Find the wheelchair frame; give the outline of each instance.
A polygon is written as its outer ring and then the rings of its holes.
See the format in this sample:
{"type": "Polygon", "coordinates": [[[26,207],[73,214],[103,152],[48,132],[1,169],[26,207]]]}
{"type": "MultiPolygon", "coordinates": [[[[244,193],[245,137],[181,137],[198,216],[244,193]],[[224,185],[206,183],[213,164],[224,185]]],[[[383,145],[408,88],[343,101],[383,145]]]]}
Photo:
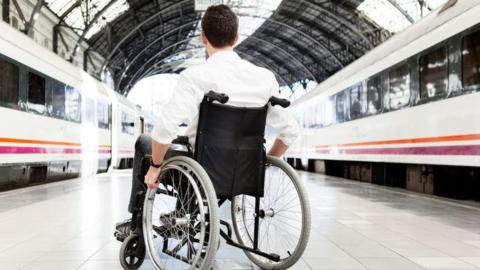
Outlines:
{"type": "MultiPolygon", "coordinates": [[[[276,262],[280,261],[280,256],[277,254],[270,254],[263,252],[258,249],[259,231],[259,224],[260,218],[266,217],[264,211],[260,210],[260,196],[255,196],[255,214],[254,229],[253,248],[242,245],[236,242],[232,239],[233,231],[231,224],[226,221],[220,219],[220,225],[226,226],[226,232],[220,228],[220,236],[225,240],[227,244],[255,254],[276,262]]],[[[141,191],[136,194],[136,205],[132,214],[132,218],[131,223],[132,227],[132,231],[142,239],[143,239],[142,221],[143,205],[144,199],[145,201],[146,189],[145,191],[141,191]]],[[[168,255],[188,263],[188,259],[182,258],[166,250],[162,250],[168,255]]],[[[145,156],[143,162],[142,171],[146,171],[145,164],[150,164],[149,160],[150,156],[145,156]]],[[[229,199],[225,198],[220,198],[218,201],[218,207],[220,207],[229,199]]],[[[184,142],[184,138],[179,138],[179,141],[184,142]]],[[[180,143],[186,146],[191,150],[191,146],[180,143]]],[[[185,153],[191,153],[189,151],[185,153]]]]}
{"type": "MultiPolygon", "coordinates": [[[[227,228],[227,233],[220,228],[220,234],[227,244],[255,254],[266,258],[275,262],[280,261],[280,256],[277,254],[270,254],[263,252],[258,249],[258,242],[259,234],[258,236],[259,228],[259,224],[260,218],[265,217],[265,213],[260,210],[260,196],[255,196],[255,212],[254,231],[253,248],[248,247],[240,244],[236,242],[232,239],[232,229],[230,223],[220,219],[220,224],[227,228]]],[[[218,202],[219,207],[228,199],[223,198],[219,200],[219,204],[218,202]]]]}
{"type": "MultiPolygon", "coordinates": [[[[225,241],[229,245],[240,249],[249,253],[254,254],[267,259],[273,262],[280,262],[282,257],[278,254],[262,252],[259,248],[259,242],[260,220],[270,215],[264,210],[260,210],[260,202],[263,196],[257,195],[251,197],[255,197],[253,238],[249,235],[253,248],[235,241],[232,237],[233,233],[232,225],[228,222],[220,219],[218,221],[220,226],[219,230],[219,234],[225,241]],[[225,227],[225,230],[221,227],[225,227]]],[[[141,191],[136,194],[136,204],[132,212],[131,227],[131,231],[138,241],[136,250],[131,250],[129,254],[134,254],[142,263],[145,256],[146,246],[144,239],[143,225],[144,203],[147,197],[147,188],[141,191]]],[[[164,236],[162,251],[164,254],[192,265],[192,262],[190,247],[185,258],[183,255],[175,254],[179,251],[186,245],[188,241],[183,240],[179,243],[171,250],[168,249],[168,240],[170,237],[164,236]]],[[[193,150],[191,145],[188,141],[188,137],[184,137],[180,136],[171,143],[173,144],[182,145],[187,148],[187,151],[174,151],[178,154],[194,159],[193,150]]],[[[210,92],[205,96],[204,101],[211,102],[216,101],[223,103],[228,102],[228,96],[214,92],[210,92]]],[[[269,101],[272,105],[280,105],[283,107],[289,107],[289,101],[273,97],[269,101]]],[[[142,173],[146,172],[150,163],[150,156],[144,156],[142,162],[142,173]]],[[[217,202],[219,208],[230,198],[228,197],[219,197],[217,202]]],[[[157,190],[157,194],[171,195],[167,191],[157,190]]],[[[115,235],[119,241],[125,240],[127,238],[121,239],[116,231],[115,235]]],[[[310,218],[308,218],[308,227],[307,238],[310,230],[310,218]]],[[[264,170],[268,165],[264,163],[264,170]]],[[[174,223],[177,221],[172,219],[174,223]]],[[[259,191],[262,188],[258,187],[259,191]]],[[[233,197],[231,199],[233,203],[233,197]]]]}

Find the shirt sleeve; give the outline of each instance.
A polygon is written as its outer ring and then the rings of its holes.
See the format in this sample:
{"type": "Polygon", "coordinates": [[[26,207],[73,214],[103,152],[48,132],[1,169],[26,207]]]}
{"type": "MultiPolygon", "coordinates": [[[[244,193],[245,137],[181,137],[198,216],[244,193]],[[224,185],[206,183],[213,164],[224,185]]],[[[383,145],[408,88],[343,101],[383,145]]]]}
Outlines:
{"type": "MultiPolygon", "coordinates": [[[[300,129],[299,125],[289,110],[278,105],[274,106],[269,105],[267,116],[267,125],[275,131],[278,139],[279,139],[284,143],[289,146],[293,144],[298,137],[300,133],[300,129]]],[[[274,81],[271,92],[272,96],[276,95],[278,92],[279,86],[274,76],[273,81],[274,81]]]]}
{"type": "Polygon", "coordinates": [[[191,121],[195,118],[199,111],[199,105],[203,97],[203,93],[193,82],[191,78],[185,70],[180,75],[179,81],[173,91],[174,91],[170,100],[163,107],[160,111],[157,123],[152,132],[152,139],[162,144],[170,144],[174,138],[175,139],[179,132],[180,126],[182,123],[189,125],[191,121]]]}

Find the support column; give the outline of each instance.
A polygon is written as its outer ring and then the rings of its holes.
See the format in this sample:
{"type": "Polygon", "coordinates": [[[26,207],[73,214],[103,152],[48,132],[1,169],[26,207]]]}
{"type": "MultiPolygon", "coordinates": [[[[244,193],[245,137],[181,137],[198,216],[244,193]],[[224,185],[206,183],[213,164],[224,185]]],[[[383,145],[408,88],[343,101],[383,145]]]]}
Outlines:
{"type": "Polygon", "coordinates": [[[86,73],[88,69],[88,63],[89,53],[89,49],[88,49],[84,51],[83,58],[83,68],[86,73]]]}
{"type": "Polygon", "coordinates": [[[58,44],[59,26],[57,25],[56,24],[53,28],[53,33],[52,42],[53,52],[56,54],[58,54],[58,44]]]}
{"type": "Polygon", "coordinates": [[[3,21],[9,24],[10,22],[10,0],[3,0],[2,3],[2,17],[3,21]]]}

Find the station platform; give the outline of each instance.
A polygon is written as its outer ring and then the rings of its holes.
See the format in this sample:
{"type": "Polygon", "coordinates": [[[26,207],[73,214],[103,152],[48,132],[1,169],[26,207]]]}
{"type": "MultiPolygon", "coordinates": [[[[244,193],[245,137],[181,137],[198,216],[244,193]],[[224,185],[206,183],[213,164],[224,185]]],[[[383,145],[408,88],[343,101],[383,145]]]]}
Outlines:
{"type": "MultiPolygon", "coordinates": [[[[408,270],[423,269],[480,269],[480,207],[413,193],[403,190],[392,189],[323,175],[299,172],[306,184],[310,196],[312,215],[312,231],[308,247],[302,259],[293,269],[404,269],[408,270]]],[[[115,223],[128,217],[127,207],[130,185],[130,171],[116,171],[84,179],[77,179],[0,193],[0,269],[103,269],[121,269],[118,257],[120,243],[113,238],[113,228],[115,223]]],[[[223,244],[217,256],[214,269],[255,269],[241,251],[223,244]]],[[[153,269],[147,259],[141,269],[153,269]]],[[[222,209],[224,215],[229,211],[222,209]]]]}

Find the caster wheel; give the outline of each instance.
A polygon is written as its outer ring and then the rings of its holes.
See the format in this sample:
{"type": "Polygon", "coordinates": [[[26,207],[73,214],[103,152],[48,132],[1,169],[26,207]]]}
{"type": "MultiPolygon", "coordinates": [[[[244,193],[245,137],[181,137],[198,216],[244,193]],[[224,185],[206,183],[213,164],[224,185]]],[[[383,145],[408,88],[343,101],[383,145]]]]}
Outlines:
{"type": "Polygon", "coordinates": [[[136,234],[132,234],[126,238],[123,242],[121,247],[119,257],[122,268],[126,270],[134,270],[140,268],[144,261],[146,252],[145,247],[143,240],[136,234]]]}

